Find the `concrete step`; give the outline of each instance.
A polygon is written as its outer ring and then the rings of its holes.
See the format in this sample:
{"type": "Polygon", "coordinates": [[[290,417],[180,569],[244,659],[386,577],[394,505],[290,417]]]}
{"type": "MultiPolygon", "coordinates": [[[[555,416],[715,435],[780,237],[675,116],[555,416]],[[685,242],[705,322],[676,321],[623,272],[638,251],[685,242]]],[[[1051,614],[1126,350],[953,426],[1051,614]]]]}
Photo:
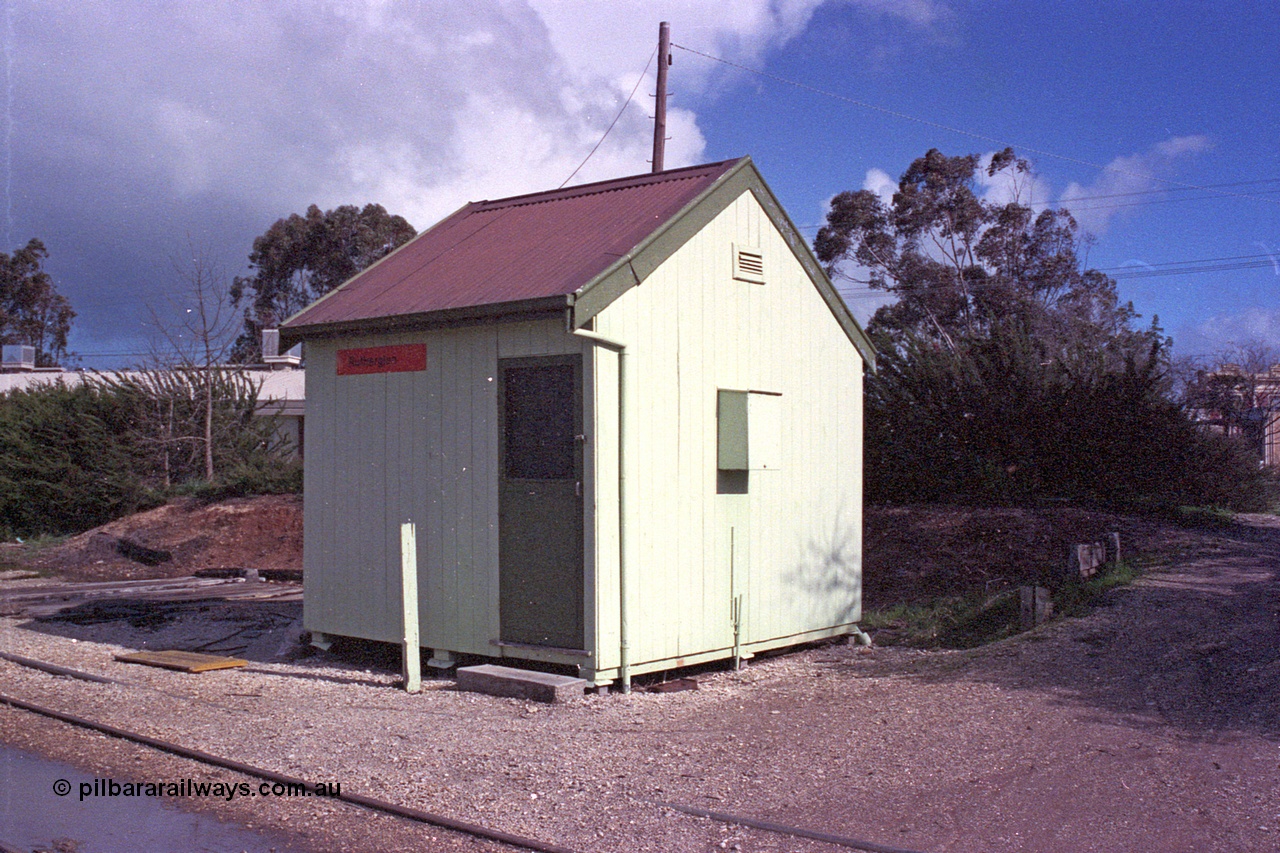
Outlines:
{"type": "Polygon", "coordinates": [[[549,703],[555,703],[582,696],[588,684],[585,679],[488,664],[459,668],[457,672],[457,686],[459,690],[482,693],[496,696],[517,698],[549,703]]]}

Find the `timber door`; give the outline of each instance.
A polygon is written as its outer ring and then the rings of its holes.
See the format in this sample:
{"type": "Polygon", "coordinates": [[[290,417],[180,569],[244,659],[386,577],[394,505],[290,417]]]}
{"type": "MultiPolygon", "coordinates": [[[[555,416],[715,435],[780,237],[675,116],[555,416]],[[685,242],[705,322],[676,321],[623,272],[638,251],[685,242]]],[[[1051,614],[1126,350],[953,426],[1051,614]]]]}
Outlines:
{"type": "Polygon", "coordinates": [[[499,549],[501,642],[581,650],[583,646],[583,541],[581,356],[500,359],[499,405],[501,438],[499,468],[499,549]]]}

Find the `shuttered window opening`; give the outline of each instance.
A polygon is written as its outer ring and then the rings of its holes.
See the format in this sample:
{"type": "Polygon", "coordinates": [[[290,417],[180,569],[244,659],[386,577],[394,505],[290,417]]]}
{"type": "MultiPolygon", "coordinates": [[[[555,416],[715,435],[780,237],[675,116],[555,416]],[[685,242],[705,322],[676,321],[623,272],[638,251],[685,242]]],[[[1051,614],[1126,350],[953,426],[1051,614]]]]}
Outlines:
{"type": "Polygon", "coordinates": [[[765,283],[763,252],[757,247],[750,247],[733,244],[733,279],[761,284],[765,283]]]}
{"type": "Polygon", "coordinates": [[[722,471],[777,470],[781,467],[782,445],[782,395],[776,392],[758,391],[743,391],[719,389],[717,393],[717,468],[722,471]]]}

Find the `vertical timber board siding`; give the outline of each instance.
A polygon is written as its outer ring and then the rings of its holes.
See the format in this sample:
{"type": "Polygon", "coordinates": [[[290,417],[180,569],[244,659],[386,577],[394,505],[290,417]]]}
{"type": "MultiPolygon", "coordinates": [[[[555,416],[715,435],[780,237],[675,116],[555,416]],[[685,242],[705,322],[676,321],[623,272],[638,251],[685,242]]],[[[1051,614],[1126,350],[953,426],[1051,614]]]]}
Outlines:
{"type": "MultiPolygon", "coordinates": [[[[725,648],[731,644],[728,527],[736,527],[737,592],[744,595],[742,643],[761,642],[855,620],[861,553],[861,360],[786,243],[752,195],[743,194],[705,226],[638,287],[626,293],[597,317],[597,331],[627,342],[630,361],[629,409],[636,417],[629,457],[629,574],[635,583],[632,596],[632,659],[635,664],[725,648]],[[751,471],[747,496],[716,495],[716,389],[775,391],[782,393],[783,467],[775,471],[751,471]],[[762,247],[768,280],[762,285],[732,280],[732,243],[762,247]]],[[[597,391],[617,378],[605,367],[597,379],[597,391]]],[[[602,541],[613,534],[601,526],[602,541]]]]}
{"type": "MultiPolygon", "coordinates": [[[[366,428],[370,432],[371,456],[381,460],[380,471],[373,472],[377,477],[370,492],[370,500],[376,504],[380,500],[382,509],[376,529],[380,533],[385,604],[384,613],[393,630],[400,629],[404,611],[401,604],[402,585],[393,567],[402,560],[400,553],[400,525],[406,520],[401,502],[401,459],[410,457],[411,443],[402,434],[400,416],[402,405],[412,407],[412,388],[404,388],[405,383],[398,380],[413,373],[378,374],[383,406],[380,414],[384,429],[373,428],[379,413],[374,408],[366,411],[366,428]],[[402,390],[407,398],[402,401],[402,390]]],[[[424,623],[419,614],[419,637],[424,623]]]]}
{"type": "MultiPolygon", "coordinates": [[[[714,229],[708,235],[713,243],[703,252],[707,256],[708,286],[715,304],[716,326],[712,345],[714,354],[707,381],[717,389],[746,390],[751,386],[748,368],[751,357],[750,330],[745,322],[746,306],[755,286],[733,281],[722,257],[731,241],[740,240],[742,203],[741,198],[713,223],[714,229]]],[[[716,528],[716,540],[719,557],[715,564],[719,569],[717,576],[719,592],[713,597],[718,606],[712,609],[715,619],[708,632],[720,639],[715,646],[728,647],[732,642],[732,598],[741,594],[743,603],[743,620],[747,618],[753,603],[747,591],[750,544],[750,531],[747,495],[717,495],[714,487],[707,492],[713,495],[716,511],[708,521],[716,528]]],[[[710,404],[714,419],[716,403],[710,404]]]]}
{"type": "Polygon", "coordinates": [[[752,639],[765,639],[843,623],[859,618],[855,605],[860,596],[861,528],[861,443],[857,429],[861,408],[862,364],[799,266],[788,252],[781,235],[771,229],[763,246],[767,258],[788,261],[772,268],[775,322],[789,321],[789,328],[776,328],[764,337],[785,356],[771,362],[773,387],[783,393],[784,462],[781,471],[760,473],[763,489],[751,488],[753,544],[767,559],[753,561],[752,590],[757,606],[750,609],[752,639]],[[760,523],[766,519],[787,519],[788,524],[760,523]],[[771,564],[786,568],[781,571],[759,570],[771,564]],[[775,369],[786,366],[788,376],[775,369]]]}
{"type": "Polygon", "coordinates": [[[308,456],[313,456],[304,467],[304,493],[313,497],[304,501],[304,624],[309,629],[324,630],[323,625],[334,624],[337,617],[332,585],[325,569],[335,558],[330,532],[334,528],[337,502],[334,498],[335,408],[335,380],[334,349],[319,341],[306,344],[306,355],[309,367],[305,378],[307,399],[312,400],[312,410],[307,421],[308,456]]]}
{"type": "MultiPolygon", "coordinates": [[[[690,253],[680,259],[678,284],[680,295],[677,305],[679,322],[677,371],[681,383],[703,385],[708,374],[703,329],[707,321],[700,282],[706,281],[710,269],[706,253],[690,253]]],[[[680,537],[679,563],[683,566],[701,566],[705,564],[706,518],[702,505],[706,500],[707,470],[708,459],[706,442],[695,440],[680,440],[679,517],[688,520],[689,535],[680,537]]],[[[681,620],[698,630],[689,632],[690,652],[697,653],[714,644],[706,631],[714,623],[708,619],[707,604],[716,596],[711,585],[715,572],[685,571],[681,573],[681,620]]],[[[679,435],[684,436],[702,436],[708,430],[715,431],[715,423],[706,421],[706,406],[694,396],[680,394],[678,398],[679,412],[679,435]]]]}
{"type": "Polygon", "coordinates": [[[316,415],[308,425],[315,456],[305,468],[304,536],[305,620],[307,627],[329,633],[392,639],[380,625],[387,615],[386,541],[380,519],[367,516],[369,506],[380,513],[384,501],[382,477],[384,453],[382,434],[361,428],[373,411],[380,415],[386,408],[386,390],[381,376],[336,377],[335,356],[338,347],[328,342],[308,343],[308,392],[313,394],[316,415]]]}
{"type": "MultiPolygon", "coordinates": [[[[373,426],[386,417],[386,374],[340,376],[339,392],[347,402],[343,426],[348,452],[347,463],[339,474],[351,477],[354,481],[357,511],[354,518],[343,519],[346,528],[343,546],[349,563],[355,567],[357,582],[352,589],[362,589],[369,600],[369,608],[360,627],[365,631],[376,631],[384,624],[386,633],[392,634],[398,626],[393,623],[392,573],[389,569],[389,536],[385,528],[384,484],[386,471],[385,432],[373,426]]],[[[369,346],[371,342],[362,341],[359,346],[369,346]]]]}
{"type": "Polygon", "coordinates": [[[432,493],[439,519],[428,531],[439,541],[439,571],[441,578],[439,597],[432,602],[432,607],[441,619],[439,647],[450,648],[464,638],[460,628],[473,614],[465,611],[460,598],[460,580],[458,576],[458,516],[459,510],[458,469],[463,462],[458,458],[458,411],[463,402],[458,396],[460,357],[466,346],[460,344],[458,332],[452,330],[435,335],[438,372],[434,378],[438,384],[439,414],[439,428],[433,441],[438,470],[432,493]]]}
{"type": "Polygon", "coordinates": [[[473,564],[469,568],[471,583],[470,596],[482,618],[477,618],[471,627],[471,642],[476,647],[487,647],[490,639],[499,635],[498,548],[498,485],[497,462],[499,444],[497,402],[498,375],[497,370],[498,332],[495,326],[474,331],[482,340],[478,342],[471,364],[471,422],[473,481],[470,538],[473,564]]]}
{"type": "Polygon", "coordinates": [[[498,635],[497,360],[501,357],[582,352],[581,341],[566,335],[559,320],[308,342],[308,390],[316,405],[308,423],[308,440],[314,449],[305,468],[305,620],[308,628],[332,634],[393,641],[399,640],[399,523],[412,519],[417,525],[420,614],[423,646],[477,654],[493,654],[489,640],[498,635]],[[337,349],[425,342],[428,368],[420,372],[336,377],[337,349]]]}
{"type": "Polygon", "coordinates": [[[425,601],[428,617],[421,632],[421,641],[425,647],[448,649],[456,639],[449,630],[453,614],[448,602],[455,585],[448,569],[443,530],[447,523],[448,511],[441,494],[444,471],[442,438],[446,424],[446,411],[452,402],[443,390],[451,368],[445,354],[447,331],[427,335],[427,359],[426,374],[418,405],[418,413],[422,426],[422,446],[416,458],[401,461],[409,476],[418,476],[422,482],[415,492],[415,508],[422,519],[416,534],[419,557],[419,590],[425,601]]]}

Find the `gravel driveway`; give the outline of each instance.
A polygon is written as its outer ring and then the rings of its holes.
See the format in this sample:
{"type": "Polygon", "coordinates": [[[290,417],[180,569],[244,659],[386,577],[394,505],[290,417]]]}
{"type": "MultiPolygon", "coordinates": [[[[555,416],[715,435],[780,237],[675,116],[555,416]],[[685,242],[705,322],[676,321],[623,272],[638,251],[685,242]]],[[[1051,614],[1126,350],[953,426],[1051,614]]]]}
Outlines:
{"type": "MultiPolygon", "coordinates": [[[[322,656],[190,676],[113,662],[117,650],[178,644],[231,632],[244,610],[194,612],[159,629],[0,620],[0,649],[114,678],[128,684],[97,684],[60,678],[0,661],[0,692],[271,769],[585,851],[827,851],[847,848],[681,814],[658,804],[675,803],[797,826],[913,851],[1275,851],[1280,843],[1280,531],[1275,517],[1251,517],[1234,529],[1202,534],[1166,570],[1150,574],[1086,618],[1059,621],[1030,634],[967,653],[827,645],[756,661],[742,672],[705,671],[695,692],[595,696],[555,707],[460,693],[447,681],[430,682],[420,696],[394,690],[395,674],[322,656]]],[[[281,830],[311,849],[509,850],[327,801],[276,800],[191,803],[236,821],[281,830]]],[[[230,774],[0,706],[0,738],[114,777],[238,779],[230,774]]]]}

